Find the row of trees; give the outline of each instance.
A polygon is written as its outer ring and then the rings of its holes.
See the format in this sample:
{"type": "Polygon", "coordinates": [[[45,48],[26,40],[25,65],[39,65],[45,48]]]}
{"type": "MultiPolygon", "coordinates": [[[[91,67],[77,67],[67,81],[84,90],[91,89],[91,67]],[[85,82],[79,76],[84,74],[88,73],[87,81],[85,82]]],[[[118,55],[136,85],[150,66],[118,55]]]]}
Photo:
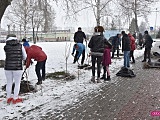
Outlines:
{"type": "MultiPolygon", "coordinates": [[[[159,0],[57,0],[59,1],[53,0],[13,0],[14,2],[13,1],[11,5],[12,7],[12,11],[10,11],[12,18],[9,20],[13,20],[13,15],[15,14],[14,22],[17,24],[23,24],[24,30],[28,29],[26,28],[29,23],[32,23],[32,25],[28,25],[33,27],[34,28],[39,28],[43,29],[44,33],[50,30],[54,22],[55,15],[54,11],[52,7],[49,3],[53,2],[54,4],[61,5],[64,10],[66,13],[67,18],[74,17],[76,20],[78,17],[78,13],[81,11],[88,10],[92,11],[95,17],[96,25],[102,25],[107,27],[109,22],[109,17],[111,20],[110,24],[113,28],[118,26],[120,30],[120,28],[125,25],[124,24],[128,23],[128,27],[131,22],[135,23],[132,27],[132,31],[139,33],[138,21],[138,17],[143,17],[146,23],[148,22],[147,16],[151,11],[151,7],[159,0]]],[[[10,4],[12,0],[0,0],[0,5],[1,3],[0,10],[0,17],[2,16],[4,12],[6,7],[10,4]]]]}
{"type": "MultiPolygon", "coordinates": [[[[9,6],[10,8],[6,11],[6,15],[5,17],[7,18],[14,28],[15,30],[15,26],[19,26],[17,27],[21,30],[19,31],[24,31],[24,38],[26,35],[26,31],[28,31],[30,29],[34,30],[33,31],[33,39],[35,43],[36,41],[35,36],[37,36],[37,31],[38,33],[39,29],[44,32],[48,32],[49,31],[53,28],[55,16],[55,13],[53,9],[47,0],[13,0],[11,5],[9,6]]],[[[10,32],[10,25],[8,25],[9,28],[8,28],[10,32]]]]}

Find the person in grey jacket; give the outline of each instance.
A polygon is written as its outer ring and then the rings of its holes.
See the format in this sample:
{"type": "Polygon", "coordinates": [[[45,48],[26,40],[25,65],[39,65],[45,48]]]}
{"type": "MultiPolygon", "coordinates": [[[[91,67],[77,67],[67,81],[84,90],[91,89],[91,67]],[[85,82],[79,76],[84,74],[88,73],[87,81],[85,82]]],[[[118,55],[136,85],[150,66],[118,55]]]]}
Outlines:
{"type": "Polygon", "coordinates": [[[102,60],[102,58],[104,50],[105,42],[106,40],[103,34],[104,30],[105,29],[101,26],[98,26],[94,28],[94,34],[91,38],[89,42],[88,47],[89,47],[91,52],[90,55],[91,53],[92,67],[92,76],[91,81],[95,83],[96,82],[95,79],[95,65],[97,61],[97,83],[101,82],[100,81],[100,67],[102,60]]]}
{"type": "Polygon", "coordinates": [[[12,103],[15,104],[23,101],[22,98],[19,98],[20,84],[23,70],[23,66],[22,61],[26,59],[27,56],[24,48],[22,44],[20,44],[16,37],[16,35],[12,34],[8,34],[10,35],[7,35],[6,45],[4,46],[5,56],[6,54],[5,64],[4,68],[7,81],[6,89],[7,93],[7,102],[8,104],[12,103]],[[14,92],[13,96],[11,95],[13,80],[14,80],[15,85],[14,90],[14,92]]]}

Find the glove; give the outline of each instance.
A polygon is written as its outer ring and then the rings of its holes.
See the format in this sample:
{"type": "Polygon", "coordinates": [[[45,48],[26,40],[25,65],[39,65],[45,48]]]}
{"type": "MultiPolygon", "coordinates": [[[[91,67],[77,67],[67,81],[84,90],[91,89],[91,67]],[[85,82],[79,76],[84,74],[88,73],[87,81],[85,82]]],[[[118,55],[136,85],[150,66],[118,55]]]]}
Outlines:
{"type": "Polygon", "coordinates": [[[70,54],[73,56],[74,56],[74,53],[70,54]]]}

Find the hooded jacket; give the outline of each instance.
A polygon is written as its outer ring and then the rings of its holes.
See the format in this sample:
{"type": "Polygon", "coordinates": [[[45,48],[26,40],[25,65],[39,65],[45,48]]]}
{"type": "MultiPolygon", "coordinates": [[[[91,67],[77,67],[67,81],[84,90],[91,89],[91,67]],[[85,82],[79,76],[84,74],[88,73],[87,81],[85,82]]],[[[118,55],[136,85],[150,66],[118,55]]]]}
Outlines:
{"type": "Polygon", "coordinates": [[[130,45],[131,51],[134,51],[136,49],[135,38],[129,33],[128,35],[130,39],[130,45]]]}
{"type": "Polygon", "coordinates": [[[4,49],[6,56],[4,69],[7,70],[21,70],[23,69],[22,64],[22,60],[25,60],[26,58],[26,53],[24,48],[19,42],[16,37],[9,37],[6,41],[6,46],[5,44],[4,49]]]}
{"type": "Polygon", "coordinates": [[[26,49],[27,56],[26,63],[26,68],[28,68],[31,62],[31,59],[33,59],[38,62],[39,62],[43,61],[47,59],[47,56],[43,50],[42,52],[42,48],[38,46],[34,45],[33,45],[29,47],[24,48],[26,49]]]}
{"type": "Polygon", "coordinates": [[[112,63],[111,62],[110,48],[108,47],[106,47],[104,51],[103,56],[102,62],[103,66],[107,66],[112,63]]]}

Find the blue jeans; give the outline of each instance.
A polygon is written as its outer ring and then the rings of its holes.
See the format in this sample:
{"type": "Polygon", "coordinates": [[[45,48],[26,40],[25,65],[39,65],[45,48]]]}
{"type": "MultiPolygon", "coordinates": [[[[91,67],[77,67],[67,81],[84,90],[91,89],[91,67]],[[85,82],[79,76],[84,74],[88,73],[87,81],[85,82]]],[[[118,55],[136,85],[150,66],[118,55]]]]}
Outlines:
{"type": "Polygon", "coordinates": [[[124,51],[124,67],[128,68],[129,66],[130,68],[130,62],[129,64],[130,60],[130,51],[124,51]]]}

